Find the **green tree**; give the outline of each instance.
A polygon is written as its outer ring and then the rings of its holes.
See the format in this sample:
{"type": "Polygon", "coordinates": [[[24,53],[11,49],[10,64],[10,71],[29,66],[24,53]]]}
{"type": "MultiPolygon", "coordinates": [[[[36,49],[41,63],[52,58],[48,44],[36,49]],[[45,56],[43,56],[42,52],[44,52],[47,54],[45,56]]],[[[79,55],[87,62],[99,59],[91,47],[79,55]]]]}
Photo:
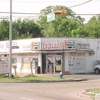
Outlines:
{"type": "Polygon", "coordinates": [[[68,15],[66,16],[56,16],[56,19],[55,20],[51,22],[47,22],[47,17],[46,15],[51,12],[52,8],[54,12],[60,9],[61,7],[61,6],[49,6],[39,12],[41,13],[41,14],[39,18],[39,21],[38,22],[42,30],[43,31],[41,31],[44,36],[47,37],[84,37],[84,35],[80,35],[79,31],[80,32],[82,33],[84,32],[80,29],[84,27],[84,19],[79,16],[75,16],[75,13],[70,9],[64,6],[62,6],[62,8],[63,9],[67,11],[68,13],[68,15]]]}
{"type": "Polygon", "coordinates": [[[19,39],[26,38],[30,38],[41,37],[42,36],[40,26],[39,28],[39,24],[38,26],[34,21],[35,20],[23,19],[25,20],[18,19],[17,20],[13,22],[13,39],[19,39]]]}
{"type": "MultiPolygon", "coordinates": [[[[24,19],[25,20],[18,19],[16,21],[15,19],[12,23],[12,39],[16,39],[31,38],[39,37],[43,36],[41,33],[41,29],[38,24],[35,23],[34,20],[24,19]]],[[[1,20],[0,23],[0,40],[8,40],[9,38],[9,20],[1,20]]]]}
{"type": "Polygon", "coordinates": [[[85,24],[85,31],[88,36],[92,38],[100,38],[100,16],[94,16],[87,22],[89,23],[85,24]]]}
{"type": "Polygon", "coordinates": [[[5,40],[9,39],[9,21],[7,20],[1,20],[0,23],[0,40],[5,40]]]}

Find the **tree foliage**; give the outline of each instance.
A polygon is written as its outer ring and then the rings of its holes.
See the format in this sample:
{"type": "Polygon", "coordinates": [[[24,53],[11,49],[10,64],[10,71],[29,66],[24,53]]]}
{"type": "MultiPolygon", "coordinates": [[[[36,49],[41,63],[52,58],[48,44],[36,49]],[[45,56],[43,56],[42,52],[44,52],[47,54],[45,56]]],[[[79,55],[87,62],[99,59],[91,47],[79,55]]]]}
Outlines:
{"type": "MultiPolygon", "coordinates": [[[[41,37],[42,36],[40,27],[39,26],[39,25],[34,22],[34,20],[25,19],[23,20],[19,19],[12,22],[12,39],[17,39],[30,38],[41,37]]],[[[8,40],[9,38],[9,21],[7,20],[1,20],[0,25],[0,40],[8,40]]]]}
{"type": "Polygon", "coordinates": [[[44,16],[51,12],[51,8],[54,12],[60,9],[61,7],[61,6],[50,6],[48,7],[47,7],[41,11],[41,16],[40,14],[39,20],[38,22],[40,26],[42,29],[42,31],[41,31],[44,36],[47,37],[76,37],[83,36],[84,38],[84,33],[82,36],[79,32],[83,33],[84,32],[80,29],[83,28],[84,19],[79,16],[75,16],[75,13],[70,9],[64,6],[62,6],[62,8],[63,9],[67,11],[68,13],[68,15],[66,16],[56,16],[56,19],[53,21],[48,23],[47,20],[47,16],[44,16]]]}
{"type": "Polygon", "coordinates": [[[89,37],[94,38],[100,38],[100,16],[93,16],[85,26],[85,30],[86,34],[88,34],[89,37]]]}
{"type": "Polygon", "coordinates": [[[5,40],[9,38],[9,21],[7,20],[1,20],[0,25],[0,40],[5,40]]]}
{"type": "Polygon", "coordinates": [[[34,20],[25,19],[23,20],[19,19],[13,22],[13,35],[14,33],[13,39],[20,38],[30,38],[41,37],[42,36],[40,27],[34,22],[34,20]]]}

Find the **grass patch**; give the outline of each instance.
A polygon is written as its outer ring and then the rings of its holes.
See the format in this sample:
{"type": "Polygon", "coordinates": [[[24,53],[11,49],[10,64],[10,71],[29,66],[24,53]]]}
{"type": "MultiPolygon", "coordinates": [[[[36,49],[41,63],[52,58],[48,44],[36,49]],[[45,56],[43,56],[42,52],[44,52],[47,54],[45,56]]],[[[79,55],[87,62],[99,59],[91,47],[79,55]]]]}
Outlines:
{"type": "Polygon", "coordinates": [[[86,89],[86,92],[89,92],[100,91],[100,88],[93,88],[89,89],[86,89]]]}
{"type": "Polygon", "coordinates": [[[0,76],[0,82],[43,82],[50,81],[48,82],[56,81],[54,82],[58,81],[62,81],[73,80],[72,78],[64,78],[60,79],[59,77],[54,77],[50,76],[46,77],[48,76],[44,77],[46,76],[35,76],[27,75],[29,76],[22,77],[18,77],[18,76],[11,78],[10,78],[7,76],[0,76]]]}

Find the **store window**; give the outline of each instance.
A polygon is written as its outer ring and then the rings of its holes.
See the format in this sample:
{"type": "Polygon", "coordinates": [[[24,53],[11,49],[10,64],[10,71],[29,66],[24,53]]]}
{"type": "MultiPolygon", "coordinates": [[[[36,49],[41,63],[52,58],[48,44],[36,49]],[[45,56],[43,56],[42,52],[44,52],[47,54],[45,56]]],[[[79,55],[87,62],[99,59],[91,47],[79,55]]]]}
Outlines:
{"type": "Polygon", "coordinates": [[[12,58],[12,66],[17,66],[17,58],[12,58]]]}
{"type": "Polygon", "coordinates": [[[37,66],[38,68],[38,58],[30,58],[31,65],[34,70],[37,66]]]}
{"type": "Polygon", "coordinates": [[[24,57],[26,58],[22,58],[22,65],[21,69],[30,69],[32,65],[33,70],[34,69],[38,66],[38,58],[24,57]]]}

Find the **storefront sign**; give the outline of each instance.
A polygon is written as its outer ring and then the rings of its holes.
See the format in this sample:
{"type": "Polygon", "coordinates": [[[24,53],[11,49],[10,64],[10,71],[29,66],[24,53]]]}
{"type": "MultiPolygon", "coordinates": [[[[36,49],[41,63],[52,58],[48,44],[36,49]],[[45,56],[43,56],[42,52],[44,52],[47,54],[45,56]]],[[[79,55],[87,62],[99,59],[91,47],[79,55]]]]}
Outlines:
{"type": "Polygon", "coordinates": [[[3,49],[4,48],[4,44],[0,43],[0,49],[3,49]]]}
{"type": "Polygon", "coordinates": [[[39,42],[32,42],[31,47],[32,50],[40,50],[41,48],[41,43],[39,42]]]}
{"type": "Polygon", "coordinates": [[[4,42],[0,42],[0,52],[8,52],[8,49],[6,47],[6,43],[4,42]]]}
{"type": "Polygon", "coordinates": [[[23,45],[22,48],[23,51],[27,51],[31,50],[31,45],[27,44],[28,45],[23,45]]]}
{"type": "MultiPolygon", "coordinates": [[[[12,42],[12,46],[17,46],[17,42],[12,42]]],[[[9,48],[9,42],[6,42],[6,48],[9,48]]]]}
{"type": "Polygon", "coordinates": [[[45,42],[47,43],[42,43],[42,50],[59,50],[63,49],[63,45],[62,42],[45,42]]]}
{"type": "Polygon", "coordinates": [[[90,49],[90,44],[82,44],[78,43],[77,45],[77,49],[86,49],[84,50],[89,49],[90,49]]]}
{"type": "Polygon", "coordinates": [[[3,43],[0,43],[0,52],[4,52],[2,51],[6,52],[4,51],[5,47],[3,43]]]}
{"type": "Polygon", "coordinates": [[[65,41],[64,44],[64,49],[75,49],[75,41],[65,41]]]}
{"type": "Polygon", "coordinates": [[[85,56],[85,53],[77,52],[79,53],[73,52],[72,53],[71,52],[69,56],[85,56]]]}

